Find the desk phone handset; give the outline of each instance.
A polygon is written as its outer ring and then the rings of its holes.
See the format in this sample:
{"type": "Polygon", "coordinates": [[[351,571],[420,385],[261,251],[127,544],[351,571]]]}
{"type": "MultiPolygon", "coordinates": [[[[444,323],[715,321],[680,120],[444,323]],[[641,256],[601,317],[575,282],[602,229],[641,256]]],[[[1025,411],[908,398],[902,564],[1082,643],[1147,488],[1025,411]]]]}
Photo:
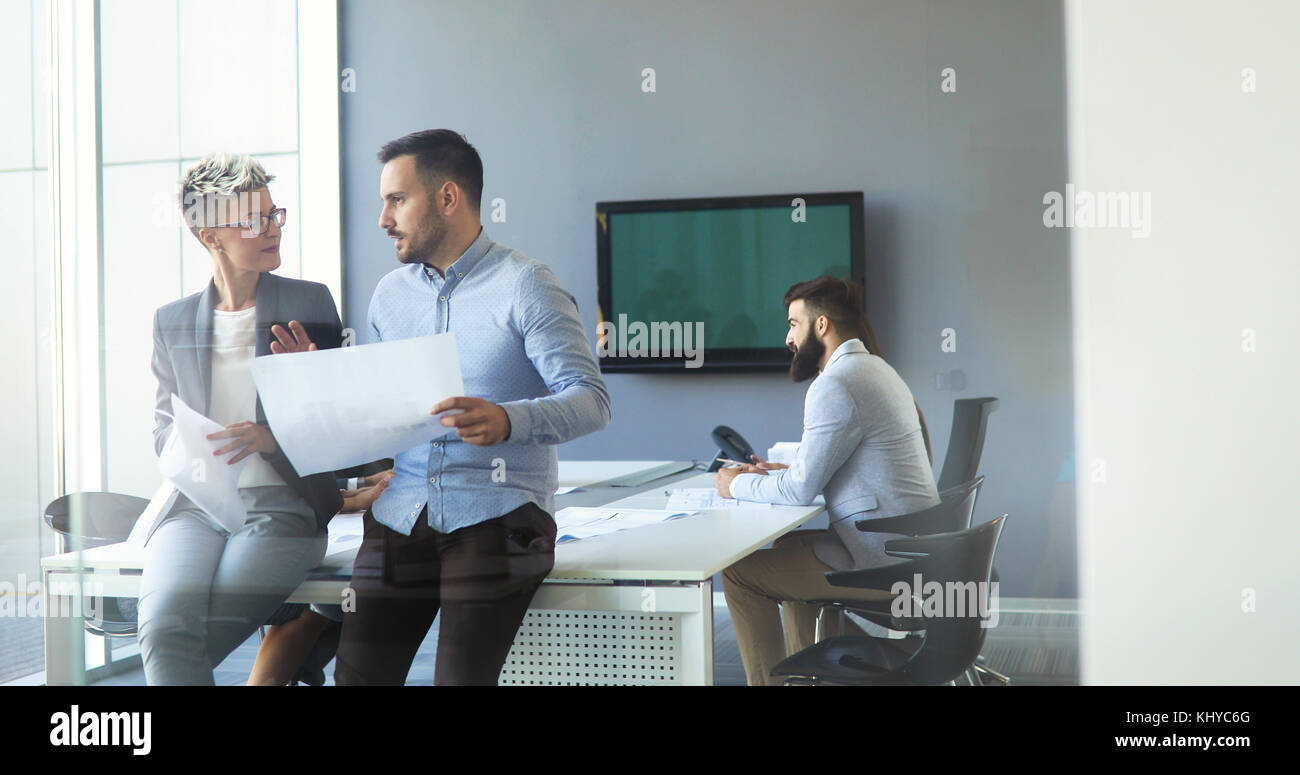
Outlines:
{"type": "MultiPolygon", "coordinates": [[[[753,448],[739,433],[727,426],[717,426],[711,433],[712,439],[720,448],[714,458],[724,458],[740,462],[752,463],[753,448]]],[[[710,472],[716,471],[725,464],[718,460],[714,459],[706,470],[710,472]]]]}

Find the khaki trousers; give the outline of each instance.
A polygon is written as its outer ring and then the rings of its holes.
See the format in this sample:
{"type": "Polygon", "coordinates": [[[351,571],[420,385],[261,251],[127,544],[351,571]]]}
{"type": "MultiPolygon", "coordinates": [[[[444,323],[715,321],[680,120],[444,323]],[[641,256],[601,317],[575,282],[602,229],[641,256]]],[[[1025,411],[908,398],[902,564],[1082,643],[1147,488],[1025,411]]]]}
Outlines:
{"type": "MultiPolygon", "coordinates": [[[[812,646],[818,607],[798,601],[833,599],[872,601],[890,600],[892,596],[887,590],[868,590],[834,586],[826,581],[824,574],[834,569],[816,557],[812,545],[826,530],[796,531],[779,539],[772,548],[759,550],[725,569],[722,574],[724,595],[734,625],[748,685],[780,685],[785,678],[769,676],[771,669],[786,657],[812,646]]],[[[835,636],[838,617],[827,615],[823,637],[835,636]]],[[[863,634],[850,621],[851,634],[863,634]]]]}

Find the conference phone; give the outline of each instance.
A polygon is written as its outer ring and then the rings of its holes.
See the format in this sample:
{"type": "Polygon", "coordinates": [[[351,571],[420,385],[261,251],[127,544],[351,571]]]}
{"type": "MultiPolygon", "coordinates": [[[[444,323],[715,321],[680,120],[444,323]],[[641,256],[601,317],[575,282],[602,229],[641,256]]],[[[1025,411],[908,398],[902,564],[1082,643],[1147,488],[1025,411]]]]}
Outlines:
{"type": "Polygon", "coordinates": [[[729,427],[720,425],[714,428],[711,433],[712,439],[719,448],[717,452],[706,471],[711,472],[717,471],[725,464],[716,458],[724,458],[738,462],[753,463],[754,450],[741,434],[729,427]]]}

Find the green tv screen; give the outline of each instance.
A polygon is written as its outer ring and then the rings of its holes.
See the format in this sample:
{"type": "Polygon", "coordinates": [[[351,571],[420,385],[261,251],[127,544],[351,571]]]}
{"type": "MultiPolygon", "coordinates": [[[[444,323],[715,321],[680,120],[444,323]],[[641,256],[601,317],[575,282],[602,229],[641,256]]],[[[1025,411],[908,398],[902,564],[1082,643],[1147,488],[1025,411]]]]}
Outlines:
{"type": "MultiPolygon", "coordinates": [[[[816,202],[817,196],[804,196],[802,208],[792,204],[793,196],[751,206],[691,207],[688,200],[672,203],[675,208],[620,212],[616,206],[652,206],[657,203],[605,203],[606,210],[598,214],[602,314],[603,319],[626,329],[637,323],[681,324],[689,333],[703,333],[702,365],[714,368],[751,366],[785,368],[790,356],[784,345],[788,327],[782,298],[792,284],[826,274],[857,280],[860,249],[861,194],[844,201],[816,202]]],[[[673,358],[650,357],[627,347],[628,332],[607,328],[625,346],[604,348],[601,365],[660,370],[673,364],[673,358]]]]}

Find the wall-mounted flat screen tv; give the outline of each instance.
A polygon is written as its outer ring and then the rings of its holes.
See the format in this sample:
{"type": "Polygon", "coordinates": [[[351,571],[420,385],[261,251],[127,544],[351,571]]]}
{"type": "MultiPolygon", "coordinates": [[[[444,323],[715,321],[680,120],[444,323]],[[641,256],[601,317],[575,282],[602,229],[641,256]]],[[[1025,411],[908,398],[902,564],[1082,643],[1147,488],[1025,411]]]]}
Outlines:
{"type": "Polygon", "coordinates": [[[842,192],[715,198],[602,202],[596,203],[599,322],[597,351],[603,372],[722,371],[779,371],[789,367],[790,353],[783,344],[789,327],[782,297],[792,284],[826,274],[864,282],[863,192],[842,192]]]}

